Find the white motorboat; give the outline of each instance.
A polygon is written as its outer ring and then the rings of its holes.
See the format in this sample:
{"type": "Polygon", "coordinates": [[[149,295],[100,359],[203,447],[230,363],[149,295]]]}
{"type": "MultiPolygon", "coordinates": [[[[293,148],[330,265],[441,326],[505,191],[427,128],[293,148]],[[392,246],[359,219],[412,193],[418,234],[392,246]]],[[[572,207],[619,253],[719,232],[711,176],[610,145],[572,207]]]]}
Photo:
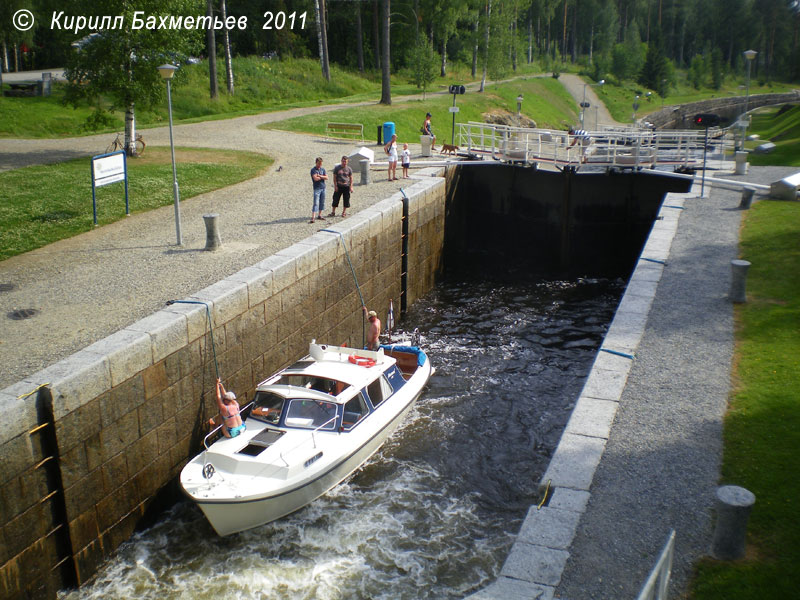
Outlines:
{"type": "Polygon", "coordinates": [[[205,449],[183,468],[180,479],[184,492],[199,505],[218,534],[224,536],[270,522],[300,509],[339,483],[361,466],[386,440],[411,409],[433,371],[430,361],[421,349],[410,346],[383,346],[376,352],[344,347],[320,345],[312,341],[308,356],[259,384],[253,402],[241,410],[247,429],[235,438],[221,437],[209,446],[214,431],[204,441],[205,449]]]}

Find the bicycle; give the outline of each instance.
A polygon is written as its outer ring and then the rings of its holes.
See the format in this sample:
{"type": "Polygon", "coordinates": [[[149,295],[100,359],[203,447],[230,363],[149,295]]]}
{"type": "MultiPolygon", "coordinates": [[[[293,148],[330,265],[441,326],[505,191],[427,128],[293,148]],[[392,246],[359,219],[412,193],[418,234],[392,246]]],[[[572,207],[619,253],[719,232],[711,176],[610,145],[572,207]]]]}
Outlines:
{"type": "MultiPolygon", "coordinates": [[[[111,153],[120,150],[125,150],[124,132],[116,133],[116,137],[112,143],[106,148],[106,153],[111,153]]],[[[135,142],[135,156],[142,156],[146,146],[141,134],[137,134],[135,142]]]]}

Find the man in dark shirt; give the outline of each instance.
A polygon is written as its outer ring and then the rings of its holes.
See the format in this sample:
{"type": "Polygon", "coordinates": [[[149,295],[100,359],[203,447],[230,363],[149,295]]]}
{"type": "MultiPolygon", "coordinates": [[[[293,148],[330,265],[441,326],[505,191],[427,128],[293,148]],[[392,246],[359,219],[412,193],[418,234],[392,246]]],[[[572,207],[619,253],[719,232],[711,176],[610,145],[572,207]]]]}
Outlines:
{"type": "Polygon", "coordinates": [[[341,197],[344,197],[342,217],[347,217],[347,211],[350,207],[350,194],[352,193],[353,179],[353,174],[352,170],[348,165],[348,156],[342,156],[341,163],[334,168],[333,173],[335,185],[335,189],[332,202],[332,211],[329,216],[334,217],[341,197]]]}

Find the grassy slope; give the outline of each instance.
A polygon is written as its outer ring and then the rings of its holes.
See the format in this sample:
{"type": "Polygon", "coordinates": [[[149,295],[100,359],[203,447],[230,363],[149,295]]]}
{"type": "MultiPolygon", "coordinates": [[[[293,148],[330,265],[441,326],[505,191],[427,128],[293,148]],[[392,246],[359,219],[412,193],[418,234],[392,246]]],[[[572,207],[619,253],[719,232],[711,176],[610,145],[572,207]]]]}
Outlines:
{"type": "Polygon", "coordinates": [[[800,106],[796,106],[784,111],[779,108],[764,108],[754,114],[749,132],[757,132],[761,138],[757,141],[745,143],[745,148],[751,151],[748,160],[753,165],[775,165],[800,166],[800,106]],[[755,154],[751,150],[766,141],[773,141],[776,145],[776,149],[768,154],[755,154]]]}
{"type": "MultiPolygon", "coordinates": [[[[452,116],[449,110],[453,102],[452,95],[433,95],[424,100],[413,100],[396,103],[390,106],[374,105],[343,109],[322,114],[304,116],[266,125],[264,127],[324,135],[327,122],[363,123],[366,139],[375,139],[378,126],[387,121],[394,122],[400,142],[417,142],[426,111],[433,114],[432,122],[438,143],[449,143],[452,129],[452,116]]],[[[512,112],[516,110],[516,98],[521,92],[524,98],[523,113],[535,120],[538,126],[563,129],[578,118],[575,103],[560,83],[553,78],[528,78],[528,79],[488,86],[485,93],[469,92],[456,98],[459,111],[456,122],[483,121],[482,113],[499,110],[512,112]]]]}

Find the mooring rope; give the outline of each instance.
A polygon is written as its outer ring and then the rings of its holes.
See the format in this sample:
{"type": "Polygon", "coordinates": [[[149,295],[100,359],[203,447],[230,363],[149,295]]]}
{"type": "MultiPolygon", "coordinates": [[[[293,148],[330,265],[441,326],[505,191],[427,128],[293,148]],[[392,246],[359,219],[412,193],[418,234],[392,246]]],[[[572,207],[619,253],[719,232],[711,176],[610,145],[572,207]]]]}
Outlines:
{"type": "Polygon", "coordinates": [[[220,379],[220,375],[213,334],[213,326],[210,313],[210,309],[208,303],[200,301],[180,300],[171,300],[166,303],[167,306],[177,303],[186,304],[193,304],[204,305],[206,309],[208,325],[209,330],[216,373],[218,381],[220,379]]]}
{"type": "MultiPolygon", "coordinates": [[[[344,249],[349,266],[352,274],[362,307],[366,308],[366,306],[354,268],[352,264],[346,244],[342,233],[331,229],[322,229],[321,232],[332,233],[338,235],[344,249]]],[[[362,318],[362,346],[364,346],[366,337],[365,328],[365,324],[362,318]]]]}

